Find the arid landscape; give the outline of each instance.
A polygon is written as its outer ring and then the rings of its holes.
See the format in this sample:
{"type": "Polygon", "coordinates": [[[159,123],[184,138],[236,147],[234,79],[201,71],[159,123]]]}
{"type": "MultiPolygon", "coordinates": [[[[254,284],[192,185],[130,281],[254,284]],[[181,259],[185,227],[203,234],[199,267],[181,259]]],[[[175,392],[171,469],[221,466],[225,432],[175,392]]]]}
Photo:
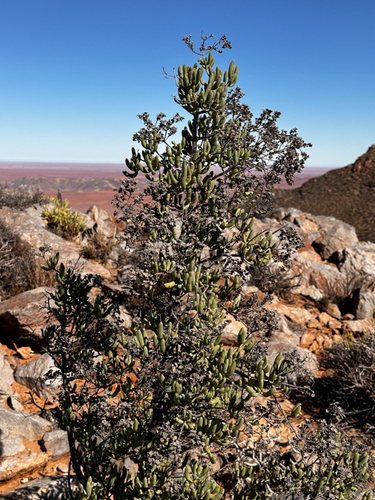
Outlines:
{"type": "MultiPolygon", "coordinates": [[[[125,165],[119,164],[95,164],[73,163],[44,163],[22,162],[0,162],[0,183],[7,183],[13,187],[41,191],[47,196],[56,196],[59,189],[63,198],[69,200],[71,207],[85,213],[93,204],[103,209],[113,212],[112,200],[114,195],[113,190],[119,186],[125,165]]],[[[332,168],[326,167],[306,167],[301,173],[296,175],[294,188],[298,188],[309,179],[321,176],[332,168]]],[[[279,186],[283,189],[291,189],[284,180],[279,186]]]]}

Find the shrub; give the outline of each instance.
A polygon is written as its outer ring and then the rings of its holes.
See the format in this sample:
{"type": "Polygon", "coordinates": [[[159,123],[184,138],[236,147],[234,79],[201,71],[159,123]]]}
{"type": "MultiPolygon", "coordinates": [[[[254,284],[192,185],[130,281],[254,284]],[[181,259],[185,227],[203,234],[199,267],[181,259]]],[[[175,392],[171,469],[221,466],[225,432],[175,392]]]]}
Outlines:
{"type": "Polygon", "coordinates": [[[38,204],[45,203],[45,197],[39,191],[35,192],[19,189],[11,189],[6,185],[0,184],[0,208],[4,207],[4,206],[21,210],[24,210],[34,205],[38,204]]]}
{"type": "Polygon", "coordinates": [[[8,226],[0,221],[0,295],[1,299],[7,299],[20,293],[42,286],[51,286],[55,284],[54,277],[41,268],[42,259],[36,256],[33,248],[8,226]]]}
{"type": "Polygon", "coordinates": [[[54,231],[66,239],[73,240],[86,229],[86,221],[76,212],[71,211],[68,200],[62,200],[60,196],[56,198],[48,198],[48,200],[56,205],[50,209],[46,209],[42,212],[42,216],[46,221],[48,226],[54,231]]]}
{"type": "Polygon", "coordinates": [[[99,261],[100,263],[105,264],[108,262],[109,256],[113,248],[117,241],[113,239],[109,239],[104,235],[94,230],[92,234],[87,238],[87,243],[82,246],[80,252],[84,258],[99,261]]]}
{"type": "MultiPolygon", "coordinates": [[[[73,269],[58,265],[58,256],[49,259],[46,268],[56,271],[58,286],[49,310],[55,320],[44,332],[48,352],[61,370],[62,386],[56,418],[68,432],[72,466],[80,482],[80,499],[180,499],[219,500],[227,493],[233,500],[264,499],[285,490],[309,498],[350,498],[354,487],[367,476],[368,454],[349,452],[348,443],[329,426],[322,426],[318,434],[305,426],[300,437],[290,422],[301,411],[298,404],[288,417],[279,404],[278,395],[287,393],[287,376],[292,364],[280,355],[270,365],[261,339],[274,327],[275,317],[255,296],[245,302],[243,287],[255,270],[262,271],[272,259],[287,264],[291,249],[287,238],[282,238],[280,247],[272,243],[272,234],[254,234],[254,216],[267,212],[272,187],[283,175],[292,183],[293,173],[302,168],[306,155],[300,149],[308,145],[292,130],[289,134],[276,128],[277,113],[266,110],[254,123],[249,108],[240,101],[242,94],[238,88],[228,93],[236,82],[238,69],[232,62],[225,73],[214,67],[213,51],[230,46],[225,37],[208,48],[204,36],[197,65],[180,67],[176,76],[179,96],[174,99],[191,116],[179,142],[169,142],[181,117],[165,120],[161,113],[154,124],[145,113],[142,117],[145,127],[134,137],[143,147],[142,154],[133,150],[117,200],[128,222],[126,239],[133,248],[143,239],[127,276],[124,303],[134,320],[129,331],[123,328],[116,312],[116,301],[99,296],[89,298],[90,288],[99,285],[99,277],[81,276],[73,269]],[[221,344],[229,313],[245,323],[228,349],[221,344]],[[285,456],[278,430],[281,425],[290,426],[291,459],[285,456]],[[152,185],[134,199],[137,173],[142,171],[152,185]],[[250,213],[241,208],[248,201],[250,213]]],[[[191,38],[186,39],[188,46],[193,49],[191,38]]]]}
{"type": "Polygon", "coordinates": [[[330,395],[327,401],[327,391],[324,391],[324,397],[328,403],[333,400],[340,404],[345,413],[345,422],[347,426],[361,427],[368,430],[373,438],[375,435],[373,423],[375,414],[375,382],[374,378],[375,362],[375,334],[369,332],[356,339],[352,336],[347,340],[334,345],[330,348],[325,350],[325,357],[323,361],[324,366],[329,369],[334,371],[334,375],[331,379],[331,387],[329,393],[330,395]]]}

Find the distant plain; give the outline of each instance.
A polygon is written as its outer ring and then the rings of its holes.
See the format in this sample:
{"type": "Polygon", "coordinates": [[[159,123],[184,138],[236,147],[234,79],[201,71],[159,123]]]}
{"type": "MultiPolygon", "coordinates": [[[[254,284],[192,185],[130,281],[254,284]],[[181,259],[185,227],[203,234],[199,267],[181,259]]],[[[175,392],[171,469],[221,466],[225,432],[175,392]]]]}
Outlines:
{"type": "MultiPolygon", "coordinates": [[[[103,178],[122,179],[125,165],[109,163],[110,164],[88,163],[48,163],[26,162],[0,162],[0,183],[11,183],[25,177],[55,179],[92,179],[95,184],[94,179],[103,178]]],[[[71,207],[82,212],[86,212],[93,204],[101,208],[113,212],[113,206],[111,203],[115,194],[113,190],[78,190],[67,189],[61,191],[62,197],[69,200],[71,207]]],[[[298,187],[311,178],[321,176],[333,167],[305,167],[303,171],[295,176],[295,182],[293,188],[298,187]]],[[[58,190],[42,190],[46,196],[56,196],[58,190]]],[[[291,188],[283,180],[278,187],[285,189],[291,188]]],[[[65,181],[65,185],[70,184],[65,181]]]]}

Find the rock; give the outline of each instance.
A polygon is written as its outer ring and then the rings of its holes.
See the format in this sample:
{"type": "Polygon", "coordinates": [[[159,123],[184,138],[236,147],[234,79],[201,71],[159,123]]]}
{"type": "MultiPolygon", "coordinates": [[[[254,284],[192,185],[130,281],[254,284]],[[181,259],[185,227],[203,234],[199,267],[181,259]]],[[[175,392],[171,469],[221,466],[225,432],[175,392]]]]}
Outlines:
{"type": "Polygon", "coordinates": [[[287,321],[284,316],[275,311],[277,315],[277,326],[275,330],[271,334],[269,338],[269,342],[281,342],[290,346],[296,346],[300,343],[300,339],[302,331],[298,326],[293,326],[293,324],[287,321]]]}
{"type": "Polygon", "coordinates": [[[275,213],[279,220],[289,221],[295,225],[298,233],[305,244],[312,244],[317,253],[321,256],[322,259],[327,260],[336,252],[346,247],[355,245],[358,241],[357,235],[354,227],[332,217],[318,216],[302,212],[296,209],[278,209],[275,213]]]}
{"type": "MultiPolygon", "coordinates": [[[[43,453],[32,452],[26,454],[15,456],[0,458],[0,481],[3,481],[9,479],[22,473],[23,474],[29,472],[38,468],[46,464],[49,458],[47,454],[43,453]]],[[[31,497],[27,497],[28,500],[31,497]]]]}
{"type": "Polygon", "coordinates": [[[247,330],[245,325],[241,322],[236,320],[231,314],[227,314],[225,319],[223,323],[224,327],[222,333],[222,341],[223,345],[233,346],[238,345],[237,338],[239,332],[241,328],[245,328],[247,330]]]}
{"type": "Polygon", "coordinates": [[[19,396],[17,392],[16,391],[13,395],[8,398],[8,403],[10,407],[14,410],[18,411],[22,411],[25,409],[20,401],[19,396]]]}
{"type": "Polygon", "coordinates": [[[329,302],[324,305],[325,312],[334,318],[338,320],[342,319],[341,318],[341,312],[337,304],[330,302],[329,302]]]}
{"type": "Polygon", "coordinates": [[[0,375],[1,373],[0,382],[0,404],[7,400],[9,396],[11,396],[13,392],[12,388],[12,384],[14,383],[13,371],[8,361],[7,361],[2,353],[0,353],[0,375]]]}
{"type": "Polygon", "coordinates": [[[373,318],[375,309],[375,277],[370,276],[364,280],[361,287],[353,292],[353,309],[357,320],[360,320],[373,318]]]}
{"type": "Polygon", "coordinates": [[[61,464],[57,466],[57,471],[58,471],[64,474],[68,474],[69,470],[69,467],[67,465],[61,464]]]}
{"type": "Polygon", "coordinates": [[[340,330],[342,327],[342,323],[339,321],[335,319],[332,320],[327,323],[328,328],[329,328],[336,331],[336,330],[340,330]]]}
{"type": "Polygon", "coordinates": [[[291,279],[298,285],[293,291],[293,293],[301,293],[312,286],[319,290],[323,293],[323,297],[340,296],[346,293],[346,278],[334,265],[315,261],[308,261],[301,258],[300,254],[297,254],[293,261],[293,268],[291,274],[291,279]]]}
{"type": "Polygon", "coordinates": [[[313,318],[308,322],[306,326],[311,329],[315,329],[319,330],[322,329],[322,326],[319,320],[315,318],[313,318]]]}
{"type": "Polygon", "coordinates": [[[312,332],[308,331],[309,332],[304,332],[301,337],[300,346],[301,347],[308,349],[313,343],[315,340],[318,334],[316,332],[312,332]]]}
{"type": "Polygon", "coordinates": [[[95,228],[94,230],[101,234],[110,240],[114,239],[118,231],[118,228],[116,222],[116,218],[107,211],[102,209],[98,209],[94,204],[86,213],[88,217],[92,222],[94,226],[95,223],[95,228]]]}
{"type": "Polygon", "coordinates": [[[355,319],[355,316],[354,315],[350,313],[347,313],[341,317],[341,320],[344,321],[350,321],[355,319]]]}
{"type": "MultiPolygon", "coordinates": [[[[27,482],[29,483],[25,486],[21,486],[11,491],[1,495],[1,499],[8,500],[63,500],[69,497],[68,478],[60,476],[51,476],[27,482]]],[[[72,478],[72,490],[74,495],[74,499],[78,497],[78,482],[74,475],[72,478]]]]}
{"type": "Polygon", "coordinates": [[[40,339],[42,336],[42,329],[45,325],[45,318],[46,312],[43,307],[46,302],[46,298],[47,294],[55,290],[49,287],[40,287],[33,290],[27,291],[0,303],[0,326],[9,332],[22,336],[26,336],[31,335],[40,339]]]}
{"type": "Polygon", "coordinates": [[[375,163],[375,145],[372,145],[365,154],[359,157],[354,163],[343,168],[333,169],[318,177],[313,178],[304,183],[301,187],[294,189],[275,189],[274,205],[284,207],[295,207],[312,214],[332,216],[356,227],[360,239],[364,241],[375,241],[374,215],[375,211],[374,181],[375,163]]]}
{"type": "Polygon", "coordinates": [[[313,285],[308,287],[300,293],[302,294],[302,295],[312,299],[318,302],[322,300],[324,296],[323,292],[317,288],[313,285]]]}
{"type": "Polygon", "coordinates": [[[310,346],[310,351],[315,353],[315,352],[319,353],[320,352],[324,349],[329,348],[331,347],[333,343],[332,338],[327,335],[323,334],[317,334],[313,342],[310,346]]]}
{"type": "Polygon", "coordinates": [[[46,433],[43,437],[41,443],[42,449],[50,455],[53,460],[63,456],[69,453],[69,445],[68,441],[67,432],[59,429],[46,433]]]}
{"type": "Polygon", "coordinates": [[[275,310],[286,317],[289,320],[298,325],[305,325],[309,320],[313,319],[313,315],[307,310],[302,308],[294,307],[285,304],[279,303],[274,304],[268,304],[266,308],[275,310]]]}
{"type": "Polygon", "coordinates": [[[266,344],[269,357],[269,362],[271,366],[277,355],[281,352],[289,355],[293,357],[296,363],[296,370],[288,374],[287,378],[289,383],[297,385],[303,385],[307,382],[316,378],[319,366],[316,355],[304,348],[296,346],[292,346],[290,343],[278,341],[280,342],[269,342],[266,344]]]}
{"type": "Polygon", "coordinates": [[[119,308],[119,318],[121,322],[122,320],[122,325],[123,327],[128,329],[131,327],[132,323],[132,318],[124,306],[120,305],[119,308]]]}
{"type": "Polygon", "coordinates": [[[110,272],[102,266],[90,262],[85,259],[80,257],[80,248],[78,244],[70,241],[68,241],[49,230],[41,216],[44,207],[37,205],[22,211],[7,207],[0,208],[0,218],[26,241],[36,250],[43,246],[47,245],[52,248],[53,253],[59,252],[60,256],[60,261],[67,265],[70,262],[75,262],[80,258],[80,263],[82,266],[82,274],[96,274],[101,276],[106,279],[112,280],[112,276],[110,272]]]}
{"type": "Polygon", "coordinates": [[[313,245],[316,250],[324,260],[328,260],[333,254],[341,249],[355,245],[358,241],[357,235],[354,227],[350,225],[331,217],[316,216],[315,219],[319,226],[319,230],[320,236],[314,240],[313,245]]]}
{"type": "Polygon", "coordinates": [[[0,427],[1,431],[0,442],[4,439],[6,439],[11,436],[28,441],[41,439],[45,433],[52,430],[52,424],[48,421],[36,415],[30,414],[26,412],[20,412],[0,407],[0,427]]]}
{"type": "Polygon", "coordinates": [[[325,312],[321,312],[318,317],[321,324],[328,327],[328,328],[335,329],[339,329],[342,327],[342,323],[331,316],[325,312]]]}
{"type": "Polygon", "coordinates": [[[325,312],[323,312],[319,314],[318,318],[320,322],[322,325],[327,326],[329,322],[333,320],[332,316],[331,316],[325,312]]]}
{"type": "Polygon", "coordinates": [[[22,439],[16,436],[9,436],[11,437],[5,439],[1,439],[0,448],[1,451],[0,456],[3,457],[12,456],[17,454],[25,450],[25,446],[22,439]]]}
{"type": "Polygon", "coordinates": [[[362,334],[366,334],[370,333],[371,334],[375,333],[375,325],[373,320],[369,319],[365,319],[363,320],[353,320],[344,322],[344,330],[350,332],[362,334]]]}
{"type": "Polygon", "coordinates": [[[344,248],[336,253],[334,257],[339,270],[346,277],[348,284],[348,288],[351,290],[358,287],[358,283],[367,275],[375,276],[375,243],[367,243],[361,242],[350,248],[344,248]]]}
{"type": "Polygon", "coordinates": [[[56,367],[52,358],[46,353],[25,365],[18,365],[14,374],[15,379],[18,383],[27,387],[30,389],[34,389],[38,397],[52,401],[59,391],[61,384],[61,379],[59,376],[59,371],[56,367]]]}
{"type": "Polygon", "coordinates": [[[127,245],[125,241],[121,241],[117,240],[118,242],[113,247],[109,255],[109,259],[114,262],[117,266],[121,266],[125,264],[126,264],[126,251],[127,245]]]}
{"type": "Polygon", "coordinates": [[[319,254],[310,246],[306,246],[297,250],[297,256],[298,254],[300,260],[304,260],[308,261],[315,262],[323,263],[323,261],[319,254]]]}

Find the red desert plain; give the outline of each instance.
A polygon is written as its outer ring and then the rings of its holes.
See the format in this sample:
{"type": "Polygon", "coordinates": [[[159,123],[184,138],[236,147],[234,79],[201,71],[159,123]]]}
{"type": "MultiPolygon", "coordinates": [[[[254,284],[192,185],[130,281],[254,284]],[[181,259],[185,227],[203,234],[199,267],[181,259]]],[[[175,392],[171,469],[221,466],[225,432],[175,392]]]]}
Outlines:
{"type": "MultiPolygon", "coordinates": [[[[98,163],[53,163],[31,162],[0,162],[0,182],[6,184],[25,177],[56,179],[61,178],[86,179],[99,178],[105,178],[122,179],[125,165],[109,163],[108,164],[98,163]]],[[[62,190],[61,192],[63,199],[68,199],[72,208],[80,211],[85,212],[93,205],[111,212],[115,209],[111,203],[114,196],[114,190],[104,190],[80,191],[62,190]]],[[[305,167],[303,171],[295,176],[295,182],[292,188],[299,187],[310,178],[319,176],[332,169],[332,167],[305,167]]],[[[42,191],[45,196],[56,196],[57,190],[52,191],[42,191]]],[[[278,187],[287,189],[290,188],[285,181],[282,181],[278,187]]]]}

